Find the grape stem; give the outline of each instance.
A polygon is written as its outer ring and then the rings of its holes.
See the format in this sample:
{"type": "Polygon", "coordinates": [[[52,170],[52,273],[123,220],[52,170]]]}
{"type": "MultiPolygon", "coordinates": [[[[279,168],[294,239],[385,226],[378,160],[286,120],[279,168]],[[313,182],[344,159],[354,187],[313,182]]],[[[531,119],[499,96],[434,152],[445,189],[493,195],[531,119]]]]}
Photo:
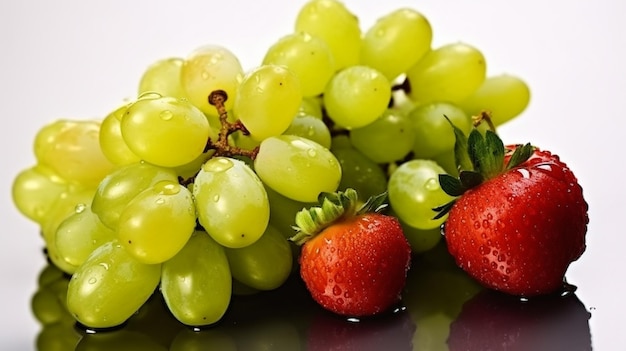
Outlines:
{"type": "Polygon", "coordinates": [[[496,132],[496,128],[491,118],[491,114],[489,111],[483,110],[477,115],[471,117],[472,119],[472,123],[474,127],[477,127],[483,122],[487,123],[488,126],[491,131],[495,133],[496,132]]]}
{"type": "MultiPolygon", "coordinates": [[[[203,152],[206,153],[210,150],[216,150],[210,157],[219,156],[229,157],[238,156],[244,156],[254,160],[258,154],[259,148],[258,146],[251,150],[245,149],[235,146],[230,145],[228,141],[229,135],[237,131],[241,131],[245,135],[251,134],[239,119],[233,123],[228,121],[228,114],[224,104],[228,97],[227,93],[222,90],[217,90],[210,93],[208,97],[208,101],[211,105],[215,106],[218,113],[221,126],[220,130],[218,134],[218,138],[215,142],[209,138],[203,152]]],[[[196,174],[188,179],[179,178],[179,183],[185,187],[194,182],[196,174]]]]}
{"type": "Polygon", "coordinates": [[[228,136],[236,131],[240,131],[245,135],[251,134],[239,119],[233,123],[228,121],[228,114],[225,108],[224,104],[228,97],[225,91],[221,90],[217,90],[210,93],[208,100],[210,104],[216,107],[221,125],[217,141],[213,141],[209,138],[204,152],[213,149],[215,150],[214,156],[223,156],[230,157],[239,155],[248,157],[254,160],[260,149],[257,147],[251,150],[243,149],[242,148],[230,145],[228,141],[228,136]]]}

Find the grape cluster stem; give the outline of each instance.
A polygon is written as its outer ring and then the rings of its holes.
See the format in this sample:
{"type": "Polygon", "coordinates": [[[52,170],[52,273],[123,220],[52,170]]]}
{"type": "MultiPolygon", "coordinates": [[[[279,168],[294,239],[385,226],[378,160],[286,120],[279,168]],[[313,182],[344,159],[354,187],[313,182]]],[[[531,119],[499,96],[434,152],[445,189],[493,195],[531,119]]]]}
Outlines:
{"type": "MultiPolygon", "coordinates": [[[[220,90],[215,90],[210,93],[208,97],[208,102],[215,107],[218,113],[221,126],[218,136],[218,140],[214,141],[209,138],[203,152],[205,153],[211,150],[216,151],[209,157],[220,156],[228,157],[241,156],[248,157],[253,160],[256,158],[259,150],[258,146],[251,150],[241,148],[236,146],[230,145],[228,139],[229,135],[237,131],[241,131],[245,135],[249,135],[250,133],[241,121],[237,120],[232,123],[228,121],[228,114],[224,104],[228,98],[227,92],[220,90]]],[[[179,183],[186,186],[194,182],[196,174],[188,179],[179,179],[179,183]]]]}

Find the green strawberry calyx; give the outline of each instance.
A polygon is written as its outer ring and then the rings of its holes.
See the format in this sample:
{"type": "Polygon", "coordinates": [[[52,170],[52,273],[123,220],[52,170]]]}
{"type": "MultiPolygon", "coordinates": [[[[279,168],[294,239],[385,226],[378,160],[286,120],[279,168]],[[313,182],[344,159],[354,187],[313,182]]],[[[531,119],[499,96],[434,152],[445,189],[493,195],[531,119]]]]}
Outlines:
{"type": "MultiPolygon", "coordinates": [[[[484,112],[475,119],[474,127],[468,136],[451,122],[448,117],[444,116],[452,126],[455,137],[455,144],[454,149],[455,159],[459,172],[458,178],[447,174],[439,174],[439,180],[442,190],[451,196],[458,197],[468,190],[477,186],[484,182],[520,165],[529,159],[536,148],[529,143],[518,145],[505,165],[505,147],[501,139],[496,133],[488,113],[484,112]],[[482,121],[486,121],[490,128],[483,133],[477,128],[482,121]]],[[[455,199],[443,205],[432,209],[438,213],[433,219],[439,219],[449,212],[456,200],[455,199]]]]}
{"type": "Polygon", "coordinates": [[[371,212],[379,212],[387,207],[386,201],[387,195],[387,191],[378,195],[370,197],[363,205],[359,206],[359,201],[357,191],[348,187],[345,191],[331,192],[324,192],[320,194],[318,198],[319,206],[313,206],[309,208],[305,208],[298,212],[295,217],[295,226],[292,227],[297,233],[289,239],[299,245],[303,244],[328,227],[336,223],[349,218],[371,212]]]}

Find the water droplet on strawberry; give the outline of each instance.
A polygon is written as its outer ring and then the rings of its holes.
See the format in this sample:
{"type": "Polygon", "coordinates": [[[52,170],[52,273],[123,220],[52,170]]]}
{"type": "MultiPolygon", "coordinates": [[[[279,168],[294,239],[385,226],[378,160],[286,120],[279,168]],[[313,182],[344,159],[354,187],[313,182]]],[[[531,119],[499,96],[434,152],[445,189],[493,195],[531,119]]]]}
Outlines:
{"type": "Polygon", "coordinates": [[[522,178],[527,179],[529,179],[531,174],[529,170],[524,168],[519,168],[515,170],[522,175],[522,178]]]}
{"type": "Polygon", "coordinates": [[[488,255],[491,251],[491,250],[488,246],[484,245],[481,245],[479,248],[479,253],[482,255],[488,255]]]}
{"type": "Polygon", "coordinates": [[[342,289],[337,285],[336,284],[333,288],[333,294],[336,296],[338,296],[342,294],[342,289]]]}

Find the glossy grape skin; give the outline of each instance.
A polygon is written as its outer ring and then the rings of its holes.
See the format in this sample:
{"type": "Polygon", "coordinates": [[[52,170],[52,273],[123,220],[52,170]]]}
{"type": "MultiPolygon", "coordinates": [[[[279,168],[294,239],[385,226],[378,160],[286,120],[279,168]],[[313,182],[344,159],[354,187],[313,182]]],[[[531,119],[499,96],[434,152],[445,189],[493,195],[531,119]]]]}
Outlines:
{"type": "Polygon", "coordinates": [[[69,282],[67,301],[68,308],[77,321],[88,327],[95,328],[104,328],[113,327],[121,324],[133,315],[147,300],[159,283],[161,270],[161,265],[150,265],[141,263],[135,259],[114,240],[104,244],[94,251],[84,263],[76,271],[69,282]]]}
{"type": "Polygon", "coordinates": [[[507,74],[503,74],[488,77],[483,83],[475,92],[459,104],[466,112],[469,116],[481,114],[479,113],[484,110],[489,111],[492,122],[497,126],[501,125],[517,116],[525,110],[529,103],[530,99],[530,90],[527,84],[519,77],[507,74]]]}
{"type": "Polygon", "coordinates": [[[325,41],[308,33],[302,32],[298,32],[287,35],[281,38],[269,48],[263,60],[264,65],[271,64],[284,66],[292,72],[298,79],[300,84],[302,95],[309,97],[316,96],[322,93],[327,83],[335,72],[334,61],[331,51],[325,41]]]}
{"type": "Polygon", "coordinates": [[[57,120],[41,128],[35,138],[34,152],[38,163],[49,168],[61,178],[87,187],[96,186],[102,178],[114,169],[114,165],[106,158],[100,147],[99,137],[101,122],[96,120],[57,120]]]}
{"type": "Polygon", "coordinates": [[[432,29],[427,19],[420,13],[409,8],[401,8],[379,18],[376,22],[363,36],[363,44],[361,48],[361,63],[379,71],[392,81],[411,67],[430,49],[432,38],[432,29]]]}
{"type": "Polygon", "coordinates": [[[442,46],[428,52],[412,67],[406,72],[411,88],[409,94],[412,100],[420,104],[436,101],[445,101],[457,103],[465,99],[478,89],[485,79],[486,73],[486,62],[482,53],[477,49],[467,44],[459,42],[442,46]]]}
{"type": "Polygon", "coordinates": [[[170,169],[141,162],[127,165],[119,168],[105,177],[98,186],[94,195],[91,208],[93,212],[97,214],[102,222],[111,229],[117,228],[121,212],[132,199],[141,192],[151,186],[161,181],[167,181],[176,182],[177,178],[176,173],[170,169]]]}
{"type": "Polygon", "coordinates": [[[369,197],[381,194],[386,190],[387,183],[387,179],[381,167],[356,149],[349,147],[343,147],[345,148],[333,149],[333,153],[341,164],[342,174],[341,181],[338,188],[340,190],[344,190],[348,188],[352,188],[356,190],[361,201],[365,202],[369,197]]]}
{"type": "Polygon", "coordinates": [[[411,160],[400,165],[391,175],[388,184],[388,188],[389,202],[394,211],[403,222],[413,227],[424,230],[437,228],[444,222],[447,217],[445,216],[437,220],[433,219],[436,215],[434,208],[445,204],[454,199],[442,190],[438,178],[439,174],[446,173],[443,169],[433,161],[427,160],[411,160]]]}
{"type": "Polygon", "coordinates": [[[453,104],[445,102],[434,102],[418,106],[409,113],[408,117],[415,131],[415,137],[413,147],[414,158],[431,158],[454,149],[455,139],[454,132],[451,123],[462,131],[467,136],[472,128],[472,119],[462,109],[453,104]]]}
{"type": "Polygon", "coordinates": [[[13,181],[12,188],[12,196],[13,202],[19,211],[28,218],[40,224],[44,222],[48,213],[52,210],[52,206],[59,196],[68,190],[69,185],[61,178],[53,174],[50,170],[43,166],[35,165],[19,172],[13,181]]]}
{"type": "Polygon", "coordinates": [[[250,133],[250,137],[256,141],[260,141],[268,137],[282,134],[288,128],[298,111],[302,101],[302,94],[298,77],[284,66],[272,65],[267,64],[259,67],[246,74],[237,91],[237,98],[233,107],[234,117],[242,122],[250,133]]]}
{"type": "Polygon", "coordinates": [[[321,119],[308,115],[297,115],[283,134],[300,136],[316,142],[326,148],[331,148],[331,133],[327,126],[321,119]]]}
{"type": "Polygon", "coordinates": [[[102,224],[98,216],[91,211],[91,207],[86,205],[80,206],[76,207],[75,212],[63,221],[58,228],[55,237],[55,243],[60,257],[65,261],[74,266],[80,266],[97,247],[115,238],[115,232],[111,229],[102,224]]]}
{"type": "Polygon", "coordinates": [[[146,92],[156,92],[163,96],[170,96],[178,98],[186,98],[186,94],[181,83],[181,75],[182,67],[184,63],[184,59],[179,57],[170,57],[172,58],[161,59],[154,62],[146,68],[139,81],[138,96],[146,92]]]}
{"type": "Polygon", "coordinates": [[[156,264],[164,262],[173,257],[186,243],[193,232],[196,225],[195,207],[191,192],[184,186],[172,181],[161,181],[141,192],[128,203],[121,213],[116,233],[120,243],[135,259],[146,264],[156,264]]]}
{"type": "Polygon", "coordinates": [[[154,96],[141,98],[129,105],[124,116],[121,121],[120,127],[123,138],[130,150],[144,161],[157,165],[167,167],[174,167],[183,165],[192,161],[202,154],[206,145],[208,138],[216,135],[211,129],[205,115],[197,108],[185,99],[180,99],[172,97],[164,97],[154,93],[154,96]]]}
{"type": "Polygon", "coordinates": [[[161,291],[169,309],[172,313],[181,323],[192,326],[201,326],[213,324],[221,319],[230,303],[232,284],[231,274],[227,258],[223,247],[213,240],[206,232],[196,231],[182,250],[170,260],[164,263],[161,278],[161,291]]]}
{"type": "Polygon", "coordinates": [[[275,137],[270,137],[262,142],[254,163],[255,171],[264,183],[280,194],[294,200],[302,202],[315,202],[321,192],[332,192],[336,190],[341,178],[341,168],[336,158],[329,150],[318,144],[305,138],[289,135],[283,135],[275,137]]]}
{"type": "Polygon", "coordinates": [[[331,50],[337,71],[350,66],[358,64],[361,45],[361,33],[358,18],[346,8],[342,2],[335,0],[313,0],[306,3],[300,10],[296,18],[295,27],[295,32],[304,32],[320,38],[326,42],[331,50]]]}
{"type": "Polygon", "coordinates": [[[349,67],[337,73],[330,81],[326,87],[323,97],[323,102],[329,117],[339,126],[348,129],[362,127],[371,123],[384,113],[389,103],[391,96],[391,85],[388,79],[375,69],[360,65],[349,67]]]}
{"type": "Polygon", "coordinates": [[[363,127],[350,130],[350,141],[354,147],[376,163],[387,163],[397,161],[405,158],[412,149],[416,139],[415,130],[409,118],[403,114],[393,110],[388,109],[378,119],[363,127]]]}
{"type": "Polygon", "coordinates": [[[41,224],[41,230],[44,241],[46,245],[47,254],[52,263],[65,272],[71,274],[76,270],[77,266],[71,264],[63,259],[58,250],[56,243],[56,234],[59,227],[63,221],[76,212],[76,209],[85,206],[90,206],[95,191],[91,189],[71,188],[69,190],[59,195],[59,197],[53,204],[51,209],[47,214],[45,219],[41,224]]]}
{"type": "Polygon", "coordinates": [[[100,129],[99,136],[99,142],[103,153],[107,159],[117,166],[140,162],[141,160],[128,146],[124,140],[121,131],[121,121],[127,110],[130,103],[125,103],[112,112],[103,119],[100,129]]]}
{"type": "Polygon", "coordinates": [[[286,280],[291,272],[293,260],[290,244],[280,232],[269,224],[266,230],[259,240],[252,244],[243,248],[235,249],[226,248],[225,250],[229,263],[233,278],[246,285],[255,289],[262,290],[272,290],[281,286],[286,280]]]}
{"type": "Polygon", "coordinates": [[[193,187],[193,193],[197,210],[198,219],[200,223],[214,240],[224,246],[232,248],[240,248],[251,244],[260,238],[267,226],[270,212],[268,199],[262,182],[250,167],[240,160],[223,157],[213,157],[203,165],[195,180],[193,187]]]}
{"type": "Polygon", "coordinates": [[[238,87],[244,75],[243,69],[237,57],[229,50],[224,47],[217,45],[206,45],[197,48],[190,53],[185,59],[181,71],[181,84],[189,101],[207,115],[215,116],[219,116],[215,106],[208,103],[208,97],[213,91],[220,90],[225,91],[228,97],[225,103],[226,110],[232,110],[236,97],[238,87]]]}

